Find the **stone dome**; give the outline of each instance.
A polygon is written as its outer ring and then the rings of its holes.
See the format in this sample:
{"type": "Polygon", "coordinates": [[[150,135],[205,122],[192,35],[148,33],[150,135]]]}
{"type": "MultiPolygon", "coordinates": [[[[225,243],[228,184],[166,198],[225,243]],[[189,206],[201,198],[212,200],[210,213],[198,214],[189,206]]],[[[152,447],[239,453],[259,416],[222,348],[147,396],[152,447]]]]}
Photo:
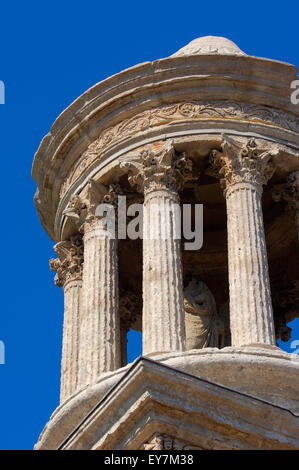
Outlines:
{"type": "Polygon", "coordinates": [[[228,39],[223,37],[211,36],[204,36],[193,40],[185,46],[172,55],[170,57],[177,57],[195,55],[208,55],[212,54],[219,55],[239,55],[247,56],[235,43],[228,39]]]}

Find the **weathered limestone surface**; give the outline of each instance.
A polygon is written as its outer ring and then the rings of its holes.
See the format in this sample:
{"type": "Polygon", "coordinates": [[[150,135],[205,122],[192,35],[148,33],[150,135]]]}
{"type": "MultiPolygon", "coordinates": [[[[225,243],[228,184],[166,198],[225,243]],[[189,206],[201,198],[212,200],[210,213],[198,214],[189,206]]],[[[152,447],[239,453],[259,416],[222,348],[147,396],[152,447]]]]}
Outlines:
{"type": "Polygon", "coordinates": [[[263,231],[263,220],[260,199],[260,195],[255,188],[249,184],[240,184],[232,189],[227,196],[228,230],[229,275],[230,281],[230,318],[232,341],[232,346],[237,346],[256,343],[275,344],[274,333],[274,326],[272,312],[270,287],[265,239],[263,231]]]}
{"type": "Polygon", "coordinates": [[[155,433],[143,446],[143,450],[202,450],[202,448],[188,445],[166,434],[160,435],[162,434],[155,433]]]}
{"type": "Polygon", "coordinates": [[[206,36],[197,38],[192,41],[181,49],[172,55],[171,57],[183,57],[196,55],[203,54],[214,55],[212,54],[220,55],[224,55],[228,54],[230,55],[245,56],[246,54],[234,43],[227,38],[211,36],[206,36]]]}
{"type": "Polygon", "coordinates": [[[78,384],[78,365],[79,343],[81,315],[82,268],[83,264],[83,249],[82,238],[79,234],[70,238],[72,240],[60,242],[54,248],[59,258],[50,260],[50,265],[51,269],[56,271],[55,282],[57,286],[63,286],[64,290],[64,310],[63,333],[62,359],[61,362],[61,383],[60,402],[64,401],[75,392],[78,384]]]}
{"type": "Polygon", "coordinates": [[[193,279],[184,290],[185,327],[186,331],[186,350],[199,349],[207,347],[219,347],[217,324],[217,315],[215,299],[209,289],[203,282],[193,279]]]}
{"type": "Polygon", "coordinates": [[[64,287],[65,305],[61,381],[61,403],[44,429],[36,449],[258,449],[298,449],[298,389],[299,364],[297,355],[284,353],[275,346],[275,340],[289,340],[291,329],[286,323],[299,316],[299,292],[297,239],[298,235],[299,109],[290,101],[290,83],[298,78],[296,67],[281,62],[248,56],[226,38],[205,37],[196,39],[168,58],[141,64],[113,76],[89,89],[61,114],[36,152],[32,172],[37,184],[35,202],[42,225],[55,242],[58,259],[50,261],[51,269],[56,270],[55,283],[64,287]],[[116,195],[121,193],[127,196],[127,207],[133,202],[143,203],[143,240],[123,239],[107,221],[98,206],[116,209],[116,195]],[[203,204],[203,246],[199,251],[182,251],[177,216],[179,204],[203,204]],[[143,332],[143,352],[146,356],[126,366],[126,335],[130,327],[143,332]]]}
{"type": "Polygon", "coordinates": [[[61,386],[60,401],[63,402],[76,391],[78,383],[78,359],[79,349],[80,327],[81,318],[80,315],[80,305],[82,289],[82,279],[75,279],[67,282],[64,287],[64,312],[63,335],[63,342],[61,366],[61,386]]]}
{"type": "MultiPolygon", "coordinates": [[[[241,391],[291,410],[294,416],[299,416],[299,405],[297,389],[297,385],[299,378],[299,360],[298,356],[285,353],[278,348],[269,347],[257,348],[253,347],[239,348],[228,347],[220,350],[213,348],[206,348],[199,350],[169,353],[155,356],[156,360],[181,371],[222,384],[232,389],[241,391]]],[[[127,365],[126,367],[103,375],[91,386],[84,389],[75,395],[62,406],[56,409],[41,435],[36,449],[54,449],[58,448],[66,436],[70,434],[89,412],[120,380],[132,365],[127,365]]],[[[119,409],[119,401],[114,410],[119,409]]],[[[161,375],[159,375],[160,385],[161,386],[161,375]]]]}
{"type": "MultiPolygon", "coordinates": [[[[107,395],[81,424],[80,429],[73,432],[59,448],[63,450],[89,450],[115,449],[124,450],[145,449],[154,434],[171,436],[176,439],[178,444],[206,449],[236,449],[240,450],[267,449],[295,449],[299,448],[298,431],[298,418],[287,409],[249,395],[185,373],[181,370],[175,369],[162,363],[144,358],[140,358],[127,372],[124,379],[118,382],[111,393],[107,395]]],[[[155,443],[165,449],[165,445],[174,444],[166,438],[155,443]]]]}
{"type": "Polygon", "coordinates": [[[123,164],[135,169],[135,174],[130,177],[131,185],[137,185],[144,194],[143,237],[143,353],[146,354],[170,351],[183,351],[185,347],[185,336],[181,250],[180,232],[177,231],[180,226],[180,218],[177,211],[179,204],[178,190],[182,187],[185,180],[192,178],[192,168],[191,161],[186,159],[185,155],[178,157],[175,154],[171,140],[160,148],[148,148],[141,153],[141,160],[136,163],[123,164]]]}
{"type": "Polygon", "coordinates": [[[89,188],[88,212],[84,226],[84,256],[83,279],[83,301],[80,331],[79,372],[79,386],[82,387],[90,383],[103,373],[120,367],[120,331],[118,305],[118,277],[117,254],[117,241],[107,225],[105,219],[96,215],[96,205],[101,202],[112,203],[116,196],[112,189],[109,194],[102,186],[92,182],[89,188]]]}
{"type": "Polygon", "coordinates": [[[279,139],[299,147],[299,108],[290,102],[290,83],[297,79],[297,68],[291,64],[240,54],[240,49],[229,40],[204,40],[200,38],[184,48],[183,53],[151,62],[146,62],[132,67],[93,86],[71,104],[59,117],[49,133],[43,140],[35,156],[32,173],[38,185],[35,203],[43,225],[52,238],[59,239],[61,229],[60,218],[67,205],[72,194],[79,187],[83,187],[96,167],[103,168],[107,160],[114,160],[116,169],[119,153],[124,154],[129,150],[161,137],[171,139],[173,135],[185,137],[191,133],[214,135],[216,130],[230,130],[261,135],[273,140],[279,139]],[[55,194],[47,189],[55,186],[55,194]],[[199,90],[195,97],[194,90],[199,90]]]}
{"type": "Polygon", "coordinates": [[[213,154],[215,166],[220,168],[220,175],[224,176],[222,181],[224,185],[227,205],[227,218],[229,277],[230,299],[230,322],[233,347],[252,344],[275,344],[275,339],[267,255],[263,224],[261,200],[262,184],[266,182],[268,177],[273,174],[273,169],[269,163],[271,152],[258,149],[254,140],[250,140],[244,145],[225,137],[222,146],[222,152],[214,151],[213,154]]]}
{"type": "Polygon", "coordinates": [[[79,387],[89,384],[104,372],[117,369],[120,365],[119,330],[117,277],[117,259],[116,240],[110,238],[103,229],[101,220],[95,220],[93,226],[88,228],[84,235],[84,247],[85,258],[83,272],[83,310],[81,324],[79,363],[79,387]]]}
{"type": "Polygon", "coordinates": [[[180,240],[175,239],[175,206],[177,202],[177,197],[172,191],[158,191],[146,196],[144,206],[143,272],[143,353],[174,351],[184,350],[185,344],[182,273],[180,240]],[[154,204],[161,209],[161,217],[157,217],[152,210],[154,204]],[[165,240],[164,236],[167,220],[169,229],[169,235],[165,240]]]}

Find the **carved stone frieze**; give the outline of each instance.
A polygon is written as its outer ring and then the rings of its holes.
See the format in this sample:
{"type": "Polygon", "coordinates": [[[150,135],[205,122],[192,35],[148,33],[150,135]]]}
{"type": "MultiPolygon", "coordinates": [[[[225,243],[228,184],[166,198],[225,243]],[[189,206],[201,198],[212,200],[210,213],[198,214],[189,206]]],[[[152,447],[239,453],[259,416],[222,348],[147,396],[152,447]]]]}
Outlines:
{"type": "Polygon", "coordinates": [[[155,126],[178,120],[188,119],[195,120],[205,119],[209,118],[214,119],[237,119],[271,124],[294,132],[299,132],[299,118],[290,114],[269,107],[251,104],[223,100],[211,102],[201,101],[183,102],[160,106],[160,107],[148,110],[123,120],[114,126],[105,129],[102,133],[88,148],[73,168],[70,174],[61,187],[61,196],[64,194],[67,188],[92,162],[98,158],[101,151],[117,141],[155,126]]]}
{"type": "Polygon", "coordinates": [[[203,450],[199,447],[191,446],[165,434],[161,435],[156,433],[151,438],[149,441],[143,444],[143,450],[203,450]]]}
{"type": "Polygon", "coordinates": [[[211,163],[218,173],[221,186],[226,190],[233,185],[237,183],[252,183],[258,187],[262,187],[271,177],[276,170],[270,158],[278,153],[278,148],[266,149],[260,148],[254,139],[248,139],[246,143],[240,142],[223,134],[223,141],[221,145],[221,150],[211,150],[211,163]]]}
{"type": "Polygon", "coordinates": [[[82,279],[83,261],[83,247],[82,236],[80,234],[71,237],[70,240],[58,242],[54,247],[55,252],[59,257],[55,259],[50,259],[49,263],[52,271],[57,271],[54,280],[56,285],[59,287],[63,286],[67,281],[75,279],[82,279]]]}
{"type": "Polygon", "coordinates": [[[192,161],[183,153],[178,156],[175,152],[172,141],[168,141],[161,146],[156,148],[148,146],[140,152],[140,161],[130,161],[121,163],[121,167],[125,167],[130,170],[128,179],[131,185],[137,187],[138,191],[147,194],[156,190],[167,189],[176,192],[182,189],[184,182],[195,178],[192,172],[192,161]]]}

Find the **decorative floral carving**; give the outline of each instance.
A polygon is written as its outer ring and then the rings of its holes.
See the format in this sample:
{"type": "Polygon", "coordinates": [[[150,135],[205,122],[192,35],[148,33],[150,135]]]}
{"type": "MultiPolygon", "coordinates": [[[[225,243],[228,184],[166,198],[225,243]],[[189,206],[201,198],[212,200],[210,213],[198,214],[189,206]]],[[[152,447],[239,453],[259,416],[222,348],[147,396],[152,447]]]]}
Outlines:
{"type": "Polygon", "coordinates": [[[70,200],[69,204],[67,208],[63,213],[63,215],[72,220],[73,220],[79,231],[87,215],[87,204],[82,199],[79,195],[73,195],[70,200]]]}
{"type": "Polygon", "coordinates": [[[159,148],[154,148],[148,145],[145,149],[141,151],[140,160],[134,161],[122,162],[120,167],[125,167],[130,169],[128,180],[132,186],[136,186],[139,192],[149,193],[155,190],[167,188],[176,192],[182,189],[184,182],[195,178],[192,173],[192,161],[186,157],[185,152],[177,156],[174,149],[172,141],[168,141],[159,148]]]}
{"type": "Polygon", "coordinates": [[[218,173],[221,186],[226,189],[236,183],[246,182],[253,183],[258,186],[263,186],[273,174],[276,169],[270,160],[272,156],[278,154],[278,149],[274,147],[273,149],[260,149],[254,139],[249,139],[245,144],[223,135],[223,141],[221,145],[222,151],[216,150],[211,150],[211,163],[218,173]]]}
{"type": "Polygon", "coordinates": [[[106,129],[102,133],[88,148],[74,167],[70,175],[63,184],[61,190],[61,195],[65,192],[67,188],[92,162],[98,158],[101,151],[111,144],[124,138],[155,126],[164,124],[168,122],[187,118],[199,120],[208,118],[239,119],[257,122],[268,123],[295,132],[299,132],[299,118],[295,116],[270,107],[244,103],[232,102],[224,100],[211,102],[203,101],[182,102],[169,105],[164,105],[154,109],[147,110],[130,118],[125,119],[114,126],[106,129]]]}
{"type": "Polygon", "coordinates": [[[143,444],[143,449],[146,450],[193,450],[198,449],[196,450],[201,450],[201,448],[192,446],[190,446],[180,441],[165,434],[161,435],[159,434],[155,434],[148,442],[143,444]]]}
{"type": "Polygon", "coordinates": [[[119,185],[112,184],[107,187],[101,183],[94,180],[90,179],[88,183],[87,190],[86,202],[88,211],[88,216],[94,216],[96,211],[97,206],[100,204],[107,204],[111,205],[116,206],[117,202],[117,194],[120,194],[121,192],[119,185]]]}
{"type": "Polygon", "coordinates": [[[145,111],[131,118],[124,120],[115,126],[110,128],[106,129],[98,139],[90,145],[86,153],[90,154],[97,153],[113,141],[126,137],[137,132],[155,125],[162,124],[170,119],[175,120],[186,117],[196,119],[201,119],[209,117],[216,118],[234,118],[274,123],[281,127],[291,130],[295,132],[299,132],[299,118],[283,112],[264,106],[253,105],[242,103],[223,101],[208,102],[198,101],[192,102],[185,102],[162,106],[154,109],[145,111]]]}
{"type": "Polygon", "coordinates": [[[62,286],[69,280],[78,279],[82,279],[83,261],[83,247],[82,237],[80,234],[71,237],[70,240],[58,242],[54,247],[55,252],[59,257],[55,259],[50,259],[49,263],[50,265],[51,271],[57,271],[54,279],[55,283],[58,287],[62,286]]]}
{"type": "Polygon", "coordinates": [[[75,223],[79,232],[84,233],[84,225],[87,223],[92,224],[94,220],[103,217],[100,215],[96,214],[96,210],[99,204],[108,204],[116,207],[118,194],[122,194],[120,186],[117,184],[112,184],[107,187],[101,183],[94,180],[90,179],[88,183],[86,196],[84,199],[78,195],[74,195],[71,199],[68,207],[63,214],[67,217],[72,219],[75,223]]]}

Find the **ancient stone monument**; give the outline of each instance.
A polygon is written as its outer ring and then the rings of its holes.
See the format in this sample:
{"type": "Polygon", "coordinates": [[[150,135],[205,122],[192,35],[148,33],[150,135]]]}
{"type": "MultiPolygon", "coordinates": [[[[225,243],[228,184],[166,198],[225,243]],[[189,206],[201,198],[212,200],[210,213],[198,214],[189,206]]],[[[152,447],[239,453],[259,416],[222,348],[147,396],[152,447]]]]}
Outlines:
{"type": "Polygon", "coordinates": [[[56,272],[55,283],[64,289],[64,317],[61,371],[61,402],[46,425],[35,449],[299,449],[299,361],[297,355],[284,352],[277,346],[277,339],[288,340],[291,334],[287,323],[298,316],[299,110],[290,100],[290,83],[298,78],[296,66],[278,61],[248,56],[228,39],[215,37],[197,38],[170,57],[141,64],[114,75],[86,91],[58,117],[50,132],[42,141],[34,159],[32,174],[37,184],[35,203],[42,225],[55,243],[56,259],[50,260],[50,268],[56,272]],[[195,223],[194,204],[203,206],[203,243],[199,250],[188,249],[188,236],[177,236],[178,209],[188,207],[195,223]],[[126,364],[126,335],[130,328],[142,331],[143,355],[132,364],[126,364]],[[127,235],[129,224],[141,226],[142,237],[127,235]],[[142,216],[136,223],[134,205],[142,205],[142,216]]]}

